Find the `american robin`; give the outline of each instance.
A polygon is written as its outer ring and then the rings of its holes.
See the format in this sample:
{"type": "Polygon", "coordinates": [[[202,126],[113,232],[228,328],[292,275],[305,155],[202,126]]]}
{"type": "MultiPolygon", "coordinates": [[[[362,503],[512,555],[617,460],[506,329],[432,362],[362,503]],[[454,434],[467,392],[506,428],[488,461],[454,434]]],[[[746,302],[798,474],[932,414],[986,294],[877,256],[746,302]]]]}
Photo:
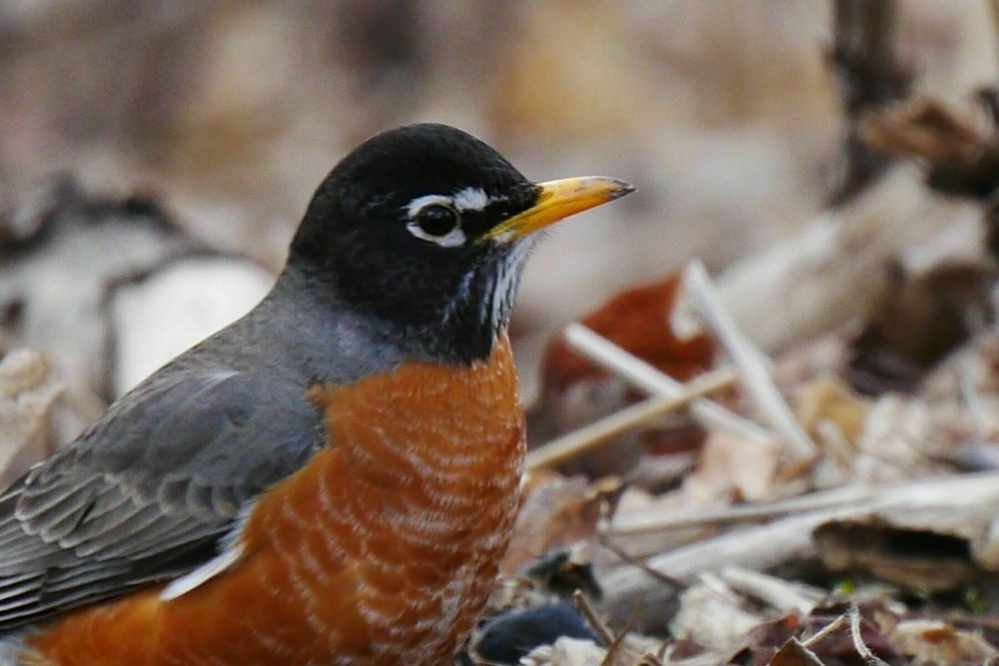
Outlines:
{"type": "Polygon", "coordinates": [[[70,446],[32,469],[0,498],[0,663],[25,665],[294,664],[445,665],[465,640],[490,590],[515,514],[524,445],[524,423],[506,329],[521,271],[539,228],[632,191],[624,181],[593,177],[533,184],[492,148],[458,129],[425,123],[378,134],[341,161],[319,187],[291,244],[288,262],[272,290],[251,313],[172,361],[110,407],[102,418],[70,446]]]}

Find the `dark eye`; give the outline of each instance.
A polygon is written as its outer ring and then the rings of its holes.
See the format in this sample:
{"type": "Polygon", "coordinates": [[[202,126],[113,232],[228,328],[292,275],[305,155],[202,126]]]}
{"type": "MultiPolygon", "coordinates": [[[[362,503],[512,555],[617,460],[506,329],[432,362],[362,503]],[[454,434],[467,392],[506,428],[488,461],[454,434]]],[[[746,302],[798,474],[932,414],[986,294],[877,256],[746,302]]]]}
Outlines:
{"type": "Polygon", "coordinates": [[[460,218],[456,210],[443,204],[432,204],[424,207],[416,214],[414,221],[426,235],[437,237],[444,236],[456,229],[460,224],[460,218]]]}

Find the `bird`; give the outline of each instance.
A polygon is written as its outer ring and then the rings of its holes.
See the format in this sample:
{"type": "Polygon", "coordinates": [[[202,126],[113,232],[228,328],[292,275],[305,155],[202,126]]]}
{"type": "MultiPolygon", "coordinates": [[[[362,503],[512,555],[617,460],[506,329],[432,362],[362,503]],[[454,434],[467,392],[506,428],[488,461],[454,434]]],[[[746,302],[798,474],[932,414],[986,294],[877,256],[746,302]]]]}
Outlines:
{"type": "Polygon", "coordinates": [[[341,160],[319,185],[290,244],[287,262],[268,295],[248,314],[168,363],[110,406],[77,440],[38,464],[0,495],[0,664],[27,666],[126,665],[446,665],[462,647],[491,589],[516,513],[525,445],[525,426],[507,329],[520,278],[531,249],[552,223],[633,192],[634,186],[612,177],[581,177],[533,183],[492,147],[459,129],[425,122],[375,134],[341,160]]]}

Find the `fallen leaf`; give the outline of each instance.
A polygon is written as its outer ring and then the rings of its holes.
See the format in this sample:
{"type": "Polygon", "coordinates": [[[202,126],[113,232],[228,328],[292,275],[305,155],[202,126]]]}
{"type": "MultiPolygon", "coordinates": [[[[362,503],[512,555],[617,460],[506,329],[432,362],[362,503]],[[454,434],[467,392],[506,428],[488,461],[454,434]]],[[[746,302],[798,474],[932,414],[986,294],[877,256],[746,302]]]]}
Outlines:
{"type": "Polygon", "coordinates": [[[582,541],[588,541],[593,537],[598,520],[613,507],[624,486],[614,478],[592,483],[583,476],[566,477],[550,472],[543,472],[533,476],[525,490],[509,548],[500,570],[509,574],[550,551],[582,541]]]}
{"type": "Polygon", "coordinates": [[[52,451],[50,436],[50,414],[55,402],[63,392],[63,386],[51,373],[45,356],[39,352],[27,349],[18,349],[7,354],[0,359],[0,461],[0,488],[4,488],[21,475],[34,463],[47,457],[52,451]]]}
{"type": "Polygon", "coordinates": [[[908,620],[898,624],[890,634],[891,639],[896,647],[906,655],[912,657],[914,664],[926,666],[949,666],[960,663],[972,663],[976,664],[989,663],[999,652],[994,646],[975,634],[965,631],[961,631],[944,622],[932,620],[908,620]]]}
{"type": "Polygon", "coordinates": [[[814,653],[809,650],[804,646],[795,638],[791,638],[779,649],[770,662],[770,666],[825,666],[814,653]]]}
{"type": "Polygon", "coordinates": [[[916,388],[926,372],[952,351],[967,340],[976,327],[983,327],[995,318],[990,295],[997,278],[994,269],[969,263],[948,262],[939,265],[920,275],[909,275],[899,263],[889,266],[887,284],[875,303],[865,327],[850,343],[850,357],[845,377],[855,389],[866,394],[875,395],[888,391],[911,391],[916,388]]]}
{"type": "Polygon", "coordinates": [[[761,501],[773,498],[776,494],[776,476],[781,463],[782,449],[776,441],[759,442],[747,440],[736,435],[719,430],[709,434],[696,471],[685,479],[683,489],[685,493],[702,498],[705,503],[712,500],[725,499],[736,501],[761,501]]]}

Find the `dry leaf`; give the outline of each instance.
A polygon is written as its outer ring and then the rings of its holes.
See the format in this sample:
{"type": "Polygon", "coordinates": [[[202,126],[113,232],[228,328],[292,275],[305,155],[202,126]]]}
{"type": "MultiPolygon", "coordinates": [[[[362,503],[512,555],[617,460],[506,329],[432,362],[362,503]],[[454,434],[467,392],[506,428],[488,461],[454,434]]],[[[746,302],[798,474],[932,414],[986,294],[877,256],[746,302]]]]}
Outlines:
{"type": "Polygon", "coordinates": [[[729,649],[761,623],[763,618],[742,608],[737,597],[713,585],[700,583],[692,586],[681,594],[680,607],[672,622],[675,636],[692,640],[711,649],[729,649]]]}
{"type": "Polygon", "coordinates": [[[976,664],[989,663],[999,652],[994,646],[975,634],[958,630],[944,622],[928,620],[911,620],[900,622],[890,634],[891,641],[902,653],[913,658],[913,664],[925,666],[949,666],[960,663],[972,663],[976,664]]]}
{"type": "Polygon", "coordinates": [[[958,589],[975,579],[983,571],[999,571],[999,534],[996,508],[999,504],[999,488],[990,483],[969,483],[964,484],[963,492],[955,493],[953,487],[937,489],[927,484],[925,490],[904,505],[885,506],[822,523],[812,532],[826,567],[834,571],[860,569],[883,579],[917,590],[942,591],[958,589]]]}
{"type": "Polygon", "coordinates": [[[818,435],[820,424],[824,421],[834,424],[846,439],[851,443],[855,443],[862,429],[867,410],[866,402],[839,380],[828,374],[824,374],[798,387],[794,396],[793,405],[796,416],[810,434],[818,435]]]}
{"type": "Polygon", "coordinates": [[[685,480],[683,491],[693,496],[703,498],[704,502],[719,499],[742,501],[763,501],[775,497],[776,474],[781,460],[782,450],[778,443],[749,441],[732,434],[716,430],[708,436],[697,470],[685,480]]]}
{"type": "MultiPolygon", "coordinates": [[[[670,314],[677,297],[678,276],[672,275],[664,280],[630,288],[617,294],[604,304],[578,320],[585,326],[679,381],[685,381],[710,367],[714,356],[714,343],[704,335],[683,339],[676,337],[670,325],[670,314]]],[[[586,379],[597,379],[607,377],[607,372],[571,350],[563,338],[559,337],[550,343],[542,367],[543,381],[547,390],[563,390],[571,384],[586,379]]]]}
{"type": "Polygon", "coordinates": [[[994,319],[990,295],[996,280],[995,269],[969,263],[948,262],[938,265],[921,275],[909,275],[899,263],[889,266],[887,283],[872,309],[868,323],[850,345],[852,355],[846,375],[852,386],[863,393],[874,395],[893,390],[910,391],[915,389],[925,373],[954,349],[968,340],[971,333],[994,319]]]}
{"type": "Polygon", "coordinates": [[[53,377],[43,353],[21,348],[0,358],[0,470],[4,470],[0,478],[0,487],[6,487],[35,463],[51,454],[51,444],[49,436],[51,410],[55,401],[64,392],[61,383],[53,377]]]}
{"type": "Polygon", "coordinates": [[[567,638],[560,638],[554,645],[537,648],[521,660],[522,666],[603,666],[606,655],[606,650],[597,646],[591,641],[567,638]]]}
{"type": "Polygon", "coordinates": [[[594,535],[597,522],[605,511],[609,511],[623,488],[615,478],[593,484],[581,476],[567,478],[551,472],[535,474],[525,490],[510,545],[501,568],[505,572],[512,572],[554,549],[590,539],[594,535]]]}
{"type": "Polygon", "coordinates": [[[790,638],[778,651],[770,662],[770,666],[825,666],[814,653],[809,650],[804,646],[795,638],[790,638]]]}

